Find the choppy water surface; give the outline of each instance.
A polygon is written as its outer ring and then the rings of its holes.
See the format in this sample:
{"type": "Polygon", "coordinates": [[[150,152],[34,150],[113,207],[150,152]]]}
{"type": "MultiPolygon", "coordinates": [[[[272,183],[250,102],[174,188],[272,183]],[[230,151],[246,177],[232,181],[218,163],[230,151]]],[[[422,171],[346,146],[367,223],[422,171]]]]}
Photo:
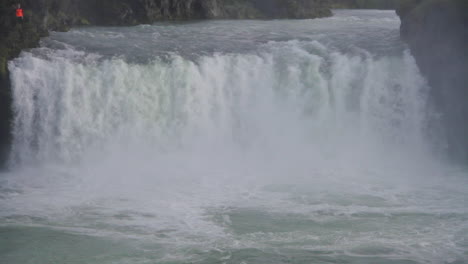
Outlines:
{"type": "Polygon", "coordinates": [[[238,21],[217,21],[147,25],[124,28],[79,28],[66,33],[54,33],[42,42],[42,47],[26,52],[9,64],[14,90],[14,143],[11,158],[11,170],[0,175],[0,258],[3,263],[276,263],[444,263],[459,264],[468,262],[468,180],[466,170],[444,161],[439,153],[444,139],[434,140],[435,129],[428,120],[435,117],[427,97],[429,88],[399,36],[399,20],[392,11],[336,11],[335,17],[312,20],[238,21]]]}

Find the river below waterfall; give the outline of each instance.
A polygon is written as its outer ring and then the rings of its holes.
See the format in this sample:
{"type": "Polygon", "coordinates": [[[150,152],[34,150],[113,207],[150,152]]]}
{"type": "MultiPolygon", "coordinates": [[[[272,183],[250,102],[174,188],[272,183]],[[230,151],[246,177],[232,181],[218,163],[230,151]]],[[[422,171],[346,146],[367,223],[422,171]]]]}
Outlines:
{"type": "Polygon", "coordinates": [[[11,264],[41,263],[86,264],[215,263],[238,264],[326,263],[387,264],[412,263],[457,264],[468,263],[468,170],[447,161],[442,153],[445,139],[437,137],[437,114],[431,106],[428,87],[409,51],[399,37],[400,21],[393,11],[336,10],[334,17],[312,20],[232,21],[228,20],[161,23],[131,27],[96,27],[76,28],[66,33],[53,32],[41,42],[41,47],[24,52],[9,64],[13,89],[14,116],[13,141],[9,170],[0,174],[0,263],[11,264]]]}

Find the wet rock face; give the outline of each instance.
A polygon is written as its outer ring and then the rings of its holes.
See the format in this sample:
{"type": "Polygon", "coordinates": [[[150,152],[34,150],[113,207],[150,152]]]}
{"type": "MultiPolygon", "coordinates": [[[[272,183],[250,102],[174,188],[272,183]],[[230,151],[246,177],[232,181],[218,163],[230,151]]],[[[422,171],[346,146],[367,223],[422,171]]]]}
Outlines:
{"type": "Polygon", "coordinates": [[[367,9],[396,9],[399,0],[331,0],[332,7],[335,8],[346,8],[367,9]]]}
{"type": "Polygon", "coordinates": [[[95,24],[130,24],[149,23],[160,20],[199,19],[211,19],[215,18],[222,19],[257,18],[311,18],[330,15],[330,11],[327,7],[327,1],[321,0],[118,0],[104,0],[97,2],[93,0],[84,0],[89,3],[81,6],[89,7],[85,11],[82,7],[81,15],[88,18],[95,24]]]}
{"type": "MultiPolygon", "coordinates": [[[[12,115],[11,104],[11,95],[9,73],[7,67],[7,61],[18,55],[22,49],[36,46],[41,36],[46,33],[33,21],[28,21],[15,18],[16,3],[12,1],[0,1],[0,166],[6,159],[10,149],[12,115]]],[[[30,12],[25,12],[26,16],[30,12]]]]}
{"type": "Polygon", "coordinates": [[[464,0],[402,0],[401,5],[397,12],[402,19],[401,34],[404,40],[408,43],[415,58],[422,72],[427,78],[432,89],[431,99],[440,115],[439,120],[434,121],[444,128],[444,135],[448,140],[446,148],[451,156],[468,161],[468,26],[468,1],[464,0]]]}

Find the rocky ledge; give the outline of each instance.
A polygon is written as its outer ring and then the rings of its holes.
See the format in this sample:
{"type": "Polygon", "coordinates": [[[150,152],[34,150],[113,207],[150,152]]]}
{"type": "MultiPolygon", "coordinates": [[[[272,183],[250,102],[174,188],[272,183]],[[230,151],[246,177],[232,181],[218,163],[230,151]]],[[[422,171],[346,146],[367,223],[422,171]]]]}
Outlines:
{"type": "Polygon", "coordinates": [[[332,8],[361,9],[381,9],[394,10],[397,8],[399,0],[331,0],[331,6],[332,8]]]}
{"type": "Polygon", "coordinates": [[[401,0],[397,12],[401,19],[401,36],[408,43],[421,71],[426,77],[432,89],[431,94],[431,100],[440,116],[435,120],[442,129],[443,137],[449,139],[445,147],[452,157],[468,161],[468,26],[468,0],[401,0]]]}

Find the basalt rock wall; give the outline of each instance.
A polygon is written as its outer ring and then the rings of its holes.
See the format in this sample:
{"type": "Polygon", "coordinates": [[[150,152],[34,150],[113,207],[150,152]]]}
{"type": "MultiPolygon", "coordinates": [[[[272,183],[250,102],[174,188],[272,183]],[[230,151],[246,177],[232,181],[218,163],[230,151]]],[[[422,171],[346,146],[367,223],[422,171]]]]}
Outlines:
{"type": "Polygon", "coordinates": [[[434,120],[442,130],[442,137],[447,139],[445,148],[450,156],[468,163],[468,0],[401,0],[397,13],[401,18],[401,36],[408,43],[420,69],[427,79],[431,87],[431,100],[438,113],[434,120]]]}
{"type": "Polygon", "coordinates": [[[331,0],[332,4],[331,2],[333,8],[343,8],[364,9],[390,9],[395,10],[398,5],[398,1],[400,0],[331,0]]]}

